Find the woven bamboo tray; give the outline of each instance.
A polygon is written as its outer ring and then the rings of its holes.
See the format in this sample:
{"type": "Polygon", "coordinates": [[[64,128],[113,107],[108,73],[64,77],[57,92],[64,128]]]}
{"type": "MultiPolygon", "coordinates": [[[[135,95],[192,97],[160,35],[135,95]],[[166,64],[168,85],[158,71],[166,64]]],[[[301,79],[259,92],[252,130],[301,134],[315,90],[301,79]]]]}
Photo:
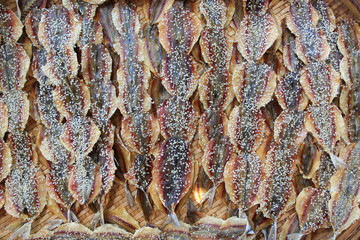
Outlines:
{"type": "MultiPolygon", "coordinates": [[[[140,226],[145,226],[146,223],[141,212],[136,204],[131,208],[126,201],[124,185],[116,178],[110,193],[110,199],[106,209],[112,210],[123,206],[131,216],[139,222],[140,226]]],[[[360,22],[360,0],[326,0],[338,19],[348,17],[360,22]]],[[[208,215],[223,218],[226,214],[227,208],[221,199],[219,189],[215,196],[214,202],[210,210],[206,202],[204,206],[204,212],[208,215]]],[[[21,220],[14,218],[6,213],[3,207],[0,211],[0,240],[4,239],[8,239],[11,234],[10,230],[4,230],[8,225],[16,222],[20,222],[21,220]]],[[[58,218],[50,212],[46,207],[38,218],[32,224],[32,228],[31,233],[36,233],[50,220],[58,218]]],[[[273,5],[272,12],[276,15],[279,20],[283,20],[287,15],[289,11],[289,4],[287,0],[273,0],[273,5]]],[[[337,236],[337,239],[360,239],[360,219],[347,229],[337,236]]],[[[93,212],[87,207],[82,207],[77,216],[83,225],[88,227],[93,217],[93,212]]],[[[320,229],[311,235],[311,239],[330,239],[333,235],[332,228],[320,229]]],[[[151,224],[162,226],[167,218],[165,214],[157,210],[150,220],[151,224]]],[[[196,134],[192,148],[193,155],[196,161],[200,160],[203,153],[198,143],[198,136],[196,134]]],[[[38,128],[37,124],[33,119],[29,118],[26,130],[33,136],[34,136],[38,128]]],[[[289,215],[295,212],[294,205],[278,222],[278,232],[280,232],[283,224],[289,215]]],[[[0,0],[0,3],[16,12],[16,0],[0,0]]],[[[34,79],[28,79],[24,89],[28,92],[35,81],[34,79]]],[[[180,211],[179,218],[184,221],[186,214],[186,208],[184,207],[180,211]]],[[[48,172],[45,165],[40,162],[40,166],[44,173],[48,172]]],[[[198,208],[201,205],[191,196],[191,198],[198,208]]],[[[263,239],[263,234],[258,234],[255,239],[263,239]]],[[[61,2],[61,0],[47,0],[51,3],[61,2]]],[[[134,196],[135,188],[131,185],[130,190],[134,196]]]]}

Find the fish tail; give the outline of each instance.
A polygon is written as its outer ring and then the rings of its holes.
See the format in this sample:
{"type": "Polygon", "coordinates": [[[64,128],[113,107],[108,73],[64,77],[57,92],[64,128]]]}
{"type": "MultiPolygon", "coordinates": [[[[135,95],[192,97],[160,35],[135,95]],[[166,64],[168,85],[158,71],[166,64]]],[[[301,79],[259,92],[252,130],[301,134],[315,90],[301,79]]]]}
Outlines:
{"type": "Polygon", "coordinates": [[[11,240],[19,239],[21,236],[24,240],[25,239],[30,235],[31,229],[32,220],[29,221],[25,223],[12,234],[8,239],[11,240]]]}
{"type": "Polygon", "coordinates": [[[270,231],[268,236],[268,240],[276,240],[277,238],[276,239],[277,231],[277,223],[275,220],[272,226],[271,225],[270,231]]]}
{"type": "Polygon", "coordinates": [[[337,156],[332,153],[330,153],[331,160],[334,165],[337,168],[335,169],[346,168],[347,166],[347,165],[341,158],[337,156]]]}

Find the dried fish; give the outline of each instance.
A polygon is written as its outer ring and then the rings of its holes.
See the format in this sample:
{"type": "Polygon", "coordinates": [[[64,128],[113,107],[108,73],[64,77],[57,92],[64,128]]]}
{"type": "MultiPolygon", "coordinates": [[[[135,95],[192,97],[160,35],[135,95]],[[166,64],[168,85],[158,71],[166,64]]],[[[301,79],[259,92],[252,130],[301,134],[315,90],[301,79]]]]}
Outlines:
{"type": "Polygon", "coordinates": [[[172,136],[163,143],[154,165],[152,186],[150,192],[155,204],[166,212],[177,227],[181,226],[180,225],[175,213],[176,207],[180,201],[189,191],[194,181],[194,166],[189,147],[187,142],[181,138],[174,136],[172,136]]]}
{"type": "Polygon", "coordinates": [[[160,236],[161,230],[160,230],[157,228],[147,227],[147,226],[136,230],[136,231],[134,234],[132,239],[141,240],[160,240],[160,236]]]}
{"type": "Polygon", "coordinates": [[[123,207],[119,207],[114,210],[108,211],[105,212],[105,221],[108,223],[116,224],[117,225],[122,229],[123,229],[128,232],[133,233],[141,228],[139,224],[133,217],[129,215],[123,207]]]}
{"type": "Polygon", "coordinates": [[[4,102],[3,102],[1,98],[0,99],[0,138],[3,138],[6,132],[7,132],[8,126],[8,109],[4,102]]]}
{"type": "Polygon", "coordinates": [[[97,228],[92,232],[91,239],[102,240],[120,239],[127,240],[131,239],[132,236],[133,235],[128,232],[113,225],[109,224],[105,224],[97,228]]]}
{"type": "Polygon", "coordinates": [[[323,105],[318,107],[312,106],[308,108],[308,111],[305,117],[305,125],[307,130],[312,134],[319,144],[323,147],[326,152],[330,154],[333,164],[337,167],[344,164],[342,160],[334,155],[334,148],[336,143],[340,138],[344,136],[345,124],[341,115],[340,110],[336,106],[332,105],[323,105]]]}
{"type": "Polygon", "coordinates": [[[344,57],[348,57],[353,51],[360,50],[360,26],[355,22],[351,20],[346,19],[342,19],[339,21],[338,28],[338,33],[339,33],[337,45],[341,53],[344,57]]]}
{"type": "Polygon", "coordinates": [[[305,139],[304,142],[300,148],[299,159],[299,160],[298,164],[300,172],[304,175],[302,176],[307,179],[311,179],[315,173],[315,171],[319,168],[321,155],[322,155],[322,151],[320,150],[318,144],[317,146],[316,141],[314,138],[311,134],[308,134],[305,139]]]}
{"type": "Polygon", "coordinates": [[[191,56],[183,52],[179,51],[175,51],[170,53],[166,54],[162,61],[162,69],[161,71],[162,83],[166,90],[172,95],[177,95],[183,98],[189,99],[193,94],[196,89],[200,77],[196,67],[195,59],[191,56]]]}
{"type": "Polygon", "coordinates": [[[157,113],[161,130],[162,135],[166,140],[172,136],[177,136],[190,142],[195,134],[198,123],[199,114],[197,112],[189,101],[176,96],[173,96],[164,102],[159,108],[157,113]]]}
{"type": "Polygon", "coordinates": [[[276,87],[276,74],[268,65],[261,63],[249,62],[237,66],[234,71],[233,82],[234,92],[239,102],[247,107],[254,109],[258,109],[261,107],[266,105],[271,99],[276,87]]]}
{"type": "Polygon", "coordinates": [[[0,182],[6,178],[9,174],[11,169],[12,161],[11,152],[6,142],[4,142],[0,137],[0,182]]]}
{"type": "Polygon", "coordinates": [[[266,11],[266,13],[262,15],[253,14],[245,15],[236,34],[235,38],[238,43],[238,48],[240,52],[245,59],[249,61],[256,61],[260,59],[266,51],[268,49],[274,44],[275,40],[279,37],[280,33],[275,19],[270,12],[266,11]]]}
{"type": "Polygon", "coordinates": [[[51,239],[90,239],[92,232],[91,230],[81,224],[77,223],[66,223],[62,225],[61,225],[56,229],[53,232],[51,239]]]}
{"type": "Polygon", "coordinates": [[[341,152],[340,158],[345,160],[347,167],[337,171],[330,179],[330,188],[331,198],[328,204],[328,208],[330,213],[330,221],[332,225],[334,232],[335,236],[351,225],[355,221],[359,218],[360,214],[360,210],[358,206],[358,201],[360,193],[359,189],[360,187],[358,180],[360,171],[359,163],[357,159],[359,158],[359,151],[360,143],[352,143],[341,152]]]}
{"type": "Polygon", "coordinates": [[[47,0],[17,0],[18,16],[23,20],[32,9],[37,8],[41,9],[45,7],[47,3],[47,0]]]}
{"type": "Polygon", "coordinates": [[[113,22],[112,15],[112,11],[114,7],[114,3],[106,2],[108,3],[103,4],[99,9],[100,22],[103,29],[104,34],[104,38],[106,41],[105,45],[107,45],[108,44],[118,52],[119,52],[119,47],[120,35],[118,31],[117,31],[113,22]]]}
{"type": "Polygon", "coordinates": [[[160,238],[165,240],[176,240],[174,239],[181,240],[189,240],[193,239],[190,232],[190,225],[186,224],[187,223],[180,222],[180,227],[178,227],[173,224],[169,224],[166,226],[165,226],[160,235],[160,238]]]}
{"type": "Polygon", "coordinates": [[[344,57],[341,61],[340,63],[340,67],[341,77],[343,78],[347,85],[357,87],[360,81],[359,71],[360,63],[360,50],[355,50],[350,53],[348,57],[344,57]]]}
{"type": "Polygon", "coordinates": [[[304,110],[308,103],[308,98],[302,88],[300,84],[300,75],[295,72],[288,72],[281,77],[278,83],[275,93],[276,99],[277,97],[278,102],[283,109],[295,109],[304,110]]]}
{"type": "Polygon", "coordinates": [[[200,35],[202,28],[200,19],[193,13],[188,10],[184,5],[183,1],[175,1],[169,11],[166,12],[160,21],[158,26],[159,30],[159,39],[161,44],[167,53],[171,54],[175,52],[181,52],[186,54],[189,54],[200,35]]]}
{"type": "Polygon", "coordinates": [[[174,0],[148,0],[144,1],[144,9],[145,15],[147,19],[151,24],[155,24],[159,22],[164,15],[171,7],[174,2],[174,0]]]}
{"type": "Polygon", "coordinates": [[[193,225],[190,230],[192,238],[193,239],[201,240],[202,239],[217,239],[217,235],[219,234],[220,230],[221,227],[224,221],[220,218],[217,218],[208,216],[203,218],[202,218],[194,224],[193,225]]]}
{"type": "Polygon", "coordinates": [[[314,106],[317,106],[325,104],[330,104],[337,94],[340,84],[340,76],[331,65],[323,62],[311,62],[301,70],[300,82],[305,92],[314,106]]]}
{"type": "Polygon", "coordinates": [[[283,58],[283,62],[287,69],[293,72],[298,71],[301,66],[301,62],[297,55],[296,54],[295,35],[292,34],[291,31],[284,26],[284,30],[283,31],[281,44],[282,48],[283,58]]]}
{"type": "Polygon", "coordinates": [[[15,13],[1,4],[0,5],[0,43],[2,44],[8,42],[15,42],[19,39],[22,34],[23,25],[20,20],[15,14],[15,13]]]}
{"type": "Polygon", "coordinates": [[[152,210],[152,200],[149,194],[149,186],[152,180],[152,173],[154,157],[152,155],[146,156],[148,155],[138,155],[132,163],[128,171],[125,175],[125,177],[129,182],[131,184],[137,187],[136,198],[137,202],[138,201],[144,216],[145,216],[146,221],[149,221],[152,210]]]}

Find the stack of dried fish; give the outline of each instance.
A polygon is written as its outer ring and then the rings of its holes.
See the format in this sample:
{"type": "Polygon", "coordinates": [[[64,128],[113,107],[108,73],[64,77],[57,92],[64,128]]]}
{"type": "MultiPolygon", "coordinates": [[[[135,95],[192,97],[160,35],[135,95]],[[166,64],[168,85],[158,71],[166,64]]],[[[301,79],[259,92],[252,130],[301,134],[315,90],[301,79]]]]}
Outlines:
{"type": "Polygon", "coordinates": [[[23,219],[27,222],[15,232],[12,237],[26,236],[30,234],[31,223],[42,211],[46,203],[45,180],[37,166],[37,155],[31,139],[25,128],[29,115],[29,101],[26,93],[22,90],[26,81],[26,76],[30,63],[30,59],[22,46],[17,42],[22,33],[23,25],[13,12],[0,5],[0,88],[1,103],[4,122],[2,122],[1,138],[6,133],[7,137],[6,144],[1,139],[1,180],[7,175],[5,193],[6,200],[5,207],[6,212],[14,217],[23,219]],[[10,172],[10,165],[12,161],[12,166],[10,172]]]}
{"type": "Polygon", "coordinates": [[[159,23],[159,40],[165,52],[162,62],[161,73],[161,80],[162,84],[171,96],[163,102],[157,111],[162,135],[165,139],[161,146],[155,161],[153,179],[151,185],[151,193],[156,205],[165,212],[169,214],[169,218],[172,220],[176,227],[180,227],[175,211],[177,206],[185,201],[193,184],[196,173],[195,164],[191,156],[190,145],[194,136],[198,122],[198,113],[194,108],[189,100],[193,94],[197,86],[199,78],[195,60],[190,54],[191,50],[198,39],[202,28],[200,20],[190,9],[185,2],[179,1],[175,1],[172,6],[164,15],[159,23]]]}
{"type": "Polygon", "coordinates": [[[200,5],[200,10],[207,21],[206,26],[201,34],[200,45],[202,54],[205,61],[208,65],[208,67],[200,79],[199,86],[199,91],[200,99],[205,109],[205,111],[200,118],[199,127],[200,144],[204,150],[204,154],[202,160],[202,166],[209,178],[213,183],[213,187],[206,194],[201,201],[203,201],[209,198],[209,207],[211,207],[214,197],[216,188],[223,182],[223,176],[225,164],[234,156],[233,148],[227,133],[227,126],[228,120],[224,111],[234,98],[229,70],[229,64],[232,51],[233,41],[229,33],[230,29],[225,27],[229,24],[232,17],[232,8],[227,6],[223,0],[213,1],[203,0],[200,5]]]}
{"type": "MultiPolygon", "coordinates": [[[[250,1],[244,1],[244,16],[236,35],[239,50],[245,60],[242,64],[237,65],[234,70],[233,81],[234,92],[236,97],[240,104],[233,109],[230,116],[229,127],[229,134],[232,142],[236,148],[237,152],[237,157],[231,160],[226,164],[224,176],[226,190],[229,195],[231,200],[236,204],[239,209],[239,213],[245,219],[244,211],[259,203],[260,197],[260,184],[263,179],[263,162],[265,162],[265,149],[266,140],[270,134],[270,130],[266,124],[264,115],[260,108],[266,105],[271,99],[276,86],[276,74],[266,63],[259,62],[264,54],[273,44],[279,36],[279,30],[275,19],[269,10],[269,1],[263,1],[258,2],[250,1]]],[[[250,230],[249,224],[244,235],[250,230]]],[[[265,198],[262,203],[266,202],[265,198]]]]}

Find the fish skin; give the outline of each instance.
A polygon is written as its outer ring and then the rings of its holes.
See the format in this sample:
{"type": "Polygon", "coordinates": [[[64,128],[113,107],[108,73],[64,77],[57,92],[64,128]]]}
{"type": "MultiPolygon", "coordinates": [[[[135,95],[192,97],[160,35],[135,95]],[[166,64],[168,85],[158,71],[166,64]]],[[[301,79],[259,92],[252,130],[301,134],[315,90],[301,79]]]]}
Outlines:
{"type": "Polygon", "coordinates": [[[138,36],[140,31],[140,26],[139,17],[137,11],[137,7],[133,4],[123,1],[115,4],[113,11],[112,12],[112,20],[114,25],[116,29],[119,33],[119,49],[115,48],[120,56],[121,61],[128,61],[128,59],[134,59],[139,62],[139,53],[140,44],[138,36]]]}
{"type": "Polygon", "coordinates": [[[24,86],[26,81],[26,74],[29,68],[30,60],[24,49],[20,44],[9,41],[4,43],[0,44],[0,53],[1,51],[0,60],[0,91],[4,92],[15,91],[21,90],[24,86]]]}
{"type": "Polygon", "coordinates": [[[38,8],[35,8],[31,9],[25,18],[24,22],[25,30],[26,33],[33,45],[40,49],[41,47],[41,45],[38,34],[39,30],[39,26],[42,14],[42,10],[38,8]]]}
{"type": "Polygon", "coordinates": [[[83,225],[78,223],[70,222],[72,223],[66,223],[61,225],[56,229],[54,230],[52,234],[51,239],[68,239],[66,238],[75,239],[89,239],[91,235],[92,231],[83,225]]]}
{"type": "Polygon", "coordinates": [[[199,122],[199,139],[200,139],[199,143],[203,150],[204,149],[206,148],[208,142],[217,137],[223,135],[227,135],[228,120],[225,113],[218,111],[217,111],[212,108],[210,108],[202,114],[200,119],[199,122]]]}
{"type": "Polygon", "coordinates": [[[119,52],[119,45],[120,35],[118,31],[116,29],[112,19],[112,11],[114,7],[114,3],[104,3],[100,8],[99,6],[99,11],[100,23],[103,29],[104,33],[104,40],[106,40],[105,45],[104,43],[105,46],[109,45],[113,48],[118,52],[119,52]]]}
{"type": "Polygon", "coordinates": [[[175,214],[175,210],[180,201],[188,192],[192,186],[194,178],[194,164],[188,144],[186,141],[178,137],[173,136],[164,141],[156,158],[154,165],[152,185],[154,186],[151,190],[151,195],[155,201],[155,196],[159,199],[164,208],[165,212],[175,214]]]}
{"type": "Polygon", "coordinates": [[[348,57],[343,57],[340,63],[340,69],[341,77],[346,83],[346,85],[351,86],[357,87],[359,85],[360,81],[359,71],[360,65],[360,50],[356,50],[351,52],[348,57]]]}
{"type": "Polygon", "coordinates": [[[7,132],[8,126],[8,109],[7,107],[1,98],[0,99],[0,138],[3,138],[6,132],[7,132]]]}
{"type": "Polygon", "coordinates": [[[88,156],[81,156],[77,157],[71,170],[69,180],[69,187],[70,191],[75,199],[82,205],[90,203],[100,194],[102,184],[101,183],[102,179],[101,178],[102,176],[100,170],[100,166],[94,162],[95,161],[88,156]]]}
{"type": "Polygon", "coordinates": [[[170,9],[164,15],[158,25],[159,31],[159,36],[160,42],[163,47],[168,54],[172,53],[175,51],[180,51],[189,54],[197,41],[200,35],[202,28],[201,22],[199,18],[187,8],[183,6],[185,4],[180,1],[175,1],[170,9]]]}
{"type": "Polygon", "coordinates": [[[293,72],[299,70],[301,66],[301,61],[298,57],[295,52],[296,48],[295,43],[295,35],[291,33],[291,31],[284,26],[285,29],[283,30],[282,35],[282,41],[281,41],[283,56],[283,62],[287,69],[293,72]]]}
{"type": "Polygon", "coordinates": [[[15,42],[21,37],[22,33],[23,25],[20,20],[15,14],[14,12],[4,6],[4,5],[0,4],[0,43],[3,43],[11,41],[11,42],[15,42]]]}
{"type": "Polygon", "coordinates": [[[18,0],[17,3],[17,5],[21,13],[21,15],[19,16],[21,20],[25,20],[24,19],[32,9],[37,8],[41,9],[45,7],[47,3],[47,0],[18,0]]]}
{"type": "Polygon", "coordinates": [[[150,71],[148,67],[144,63],[130,60],[121,63],[120,67],[117,72],[117,80],[118,82],[120,95],[119,96],[119,108],[122,114],[126,116],[140,112],[148,112],[151,108],[151,102],[152,100],[148,92],[150,76],[150,71]]]}
{"type": "Polygon", "coordinates": [[[316,141],[312,135],[308,134],[304,141],[304,144],[301,146],[300,151],[299,161],[298,162],[299,170],[302,174],[304,178],[308,179],[312,178],[315,173],[315,171],[319,168],[321,155],[321,151],[316,143],[316,141]]]}
{"type": "Polygon", "coordinates": [[[172,136],[176,136],[181,138],[190,143],[196,133],[196,129],[198,124],[199,114],[194,108],[190,102],[179,97],[173,96],[167,100],[158,108],[157,113],[161,130],[162,135],[166,140],[172,136]]]}
{"type": "Polygon", "coordinates": [[[152,25],[150,24],[145,27],[143,40],[143,48],[144,48],[142,52],[144,55],[144,62],[150,69],[153,73],[157,75],[159,74],[161,70],[160,66],[162,60],[164,56],[164,51],[161,46],[159,39],[159,31],[156,25],[152,25]]]}
{"type": "MultiPolygon", "coordinates": [[[[227,15],[227,7],[228,7],[224,1],[210,0],[202,0],[199,7],[200,11],[205,18],[207,26],[212,27],[224,28],[227,22],[228,22],[227,15]]],[[[232,17],[231,15],[230,18],[232,17]]]]}
{"type": "Polygon", "coordinates": [[[180,227],[174,226],[173,224],[169,224],[165,226],[160,235],[160,238],[163,239],[170,239],[185,240],[189,240],[193,239],[191,236],[190,229],[190,225],[186,224],[187,223],[180,222],[180,227]]]}
{"type": "Polygon", "coordinates": [[[312,179],[312,180],[317,188],[324,188],[328,189],[330,184],[330,179],[334,174],[336,171],[335,167],[332,163],[331,158],[328,154],[323,152],[321,155],[320,160],[320,164],[315,174],[312,179]]]}
{"type": "Polygon", "coordinates": [[[10,149],[13,161],[13,167],[6,181],[5,185],[6,189],[5,194],[6,198],[5,207],[6,212],[12,216],[19,218],[27,219],[36,218],[42,211],[46,203],[45,181],[44,177],[36,166],[37,162],[37,155],[28,134],[23,131],[18,131],[10,134],[7,141],[10,149]]]}
{"type": "Polygon", "coordinates": [[[190,229],[191,235],[193,239],[199,239],[197,240],[206,239],[217,239],[217,235],[219,234],[220,230],[221,227],[224,221],[220,218],[210,217],[212,216],[207,216],[194,223],[190,229]]]}

